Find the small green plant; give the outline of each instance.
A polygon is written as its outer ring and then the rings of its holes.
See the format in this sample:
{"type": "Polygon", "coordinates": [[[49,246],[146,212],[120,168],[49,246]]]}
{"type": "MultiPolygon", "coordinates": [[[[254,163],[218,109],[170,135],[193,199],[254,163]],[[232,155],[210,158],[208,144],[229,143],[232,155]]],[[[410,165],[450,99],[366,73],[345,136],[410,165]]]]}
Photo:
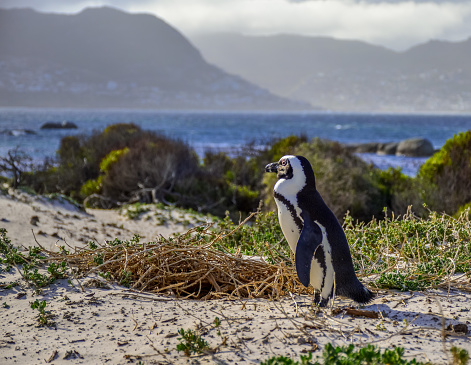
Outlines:
{"type": "Polygon", "coordinates": [[[467,365],[469,360],[469,354],[466,350],[458,348],[454,346],[453,346],[450,351],[451,351],[453,358],[453,365],[467,365]]]}
{"type": "Polygon", "coordinates": [[[219,317],[215,317],[213,322],[215,327],[217,328],[218,327],[221,325],[221,321],[220,321],[219,317]]]}
{"type": "Polygon", "coordinates": [[[102,264],[103,264],[104,260],[103,259],[103,254],[101,253],[99,253],[93,256],[93,262],[98,266],[102,264]]]}
{"type": "Polygon", "coordinates": [[[88,245],[91,250],[94,250],[98,248],[97,242],[96,244],[94,241],[90,241],[89,240],[88,245]]]}
{"type": "Polygon", "coordinates": [[[178,331],[181,337],[177,338],[180,342],[176,348],[178,352],[183,351],[186,356],[190,356],[192,353],[197,354],[202,353],[205,351],[209,350],[209,346],[207,342],[199,335],[189,329],[186,332],[183,328],[178,331]]]}
{"type": "Polygon", "coordinates": [[[263,362],[261,362],[261,365],[316,365],[320,364],[318,362],[314,363],[311,363],[312,357],[312,353],[307,354],[309,355],[301,355],[300,358],[300,362],[292,359],[288,357],[282,356],[273,357],[263,362]]]}
{"type": "Polygon", "coordinates": [[[408,279],[407,276],[401,273],[389,273],[385,274],[381,274],[380,277],[376,280],[375,285],[380,288],[389,289],[397,289],[403,291],[415,291],[424,289],[424,284],[421,282],[423,278],[419,275],[416,279],[408,279]]]}
{"type": "Polygon", "coordinates": [[[98,275],[106,280],[110,280],[111,275],[109,271],[105,272],[99,272],[98,275]]]}
{"type": "Polygon", "coordinates": [[[13,265],[26,263],[26,259],[24,255],[16,248],[12,245],[10,240],[7,236],[7,232],[5,228],[0,228],[0,264],[6,264],[5,271],[10,271],[13,265]]]}
{"type": "Polygon", "coordinates": [[[16,282],[11,282],[5,286],[5,289],[10,289],[14,287],[19,285],[19,283],[15,281],[16,282]]]}
{"type": "Polygon", "coordinates": [[[64,255],[68,255],[69,253],[69,252],[65,247],[64,245],[60,246],[59,247],[59,252],[64,255]]]}
{"type": "Polygon", "coordinates": [[[4,307],[2,308],[9,309],[10,308],[10,304],[9,306],[6,302],[3,302],[2,306],[4,307]]]}
{"type": "Polygon", "coordinates": [[[38,321],[40,324],[40,326],[50,326],[54,324],[54,323],[48,320],[51,316],[45,309],[47,304],[46,301],[39,301],[39,299],[36,299],[35,301],[31,303],[31,307],[33,310],[36,309],[39,311],[38,321]]]}
{"type": "Polygon", "coordinates": [[[125,211],[126,215],[129,219],[135,220],[139,218],[141,214],[143,214],[147,212],[149,212],[150,209],[143,204],[139,203],[135,203],[135,204],[127,206],[125,211]]]}
{"type": "Polygon", "coordinates": [[[45,274],[41,274],[38,269],[29,264],[24,264],[23,267],[23,278],[27,281],[34,285],[36,288],[40,288],[45,287],[54,282],[54,278],[51,277],[45,274]]]}
{"type": "Polygon", "coordinates": [[[31,246],[33,247],[28,247],[28,259],[30,262],[34,262],[35,264],[39,263],[39,260],[42,260],[46,258],[46,257],[41,254],[42,252],[41,248],[36,246],[31,246]]]}
{"type": "Polygon", "coordinates": [[[64,260],[59,264],[51,263],[47,268],[47,270],[53,280],[65,278],[66,276],[67,264],[64,260]]]}
{"type": "Polygon", "coordinates": [[[384,325],[383,321],[380,321],[380,323],[376,325],[376,329],[380,331],[386,331],[386,329],[384,325]]]}
{"type": "Polygon", "coordinates": [[[289,358],[282,356],[274,357],[261,363],[261,365],[348,365],[418,365],[423,364],[413,359],[409,361],[403,359],[404,349],[397,347],[393,349],[385,349],[383,352],[372,345],[369,345],[356,351],[354,345],[333,347],[329,342],[325,347],[321,356],[321,361],[311,362],[312,358],[312,354],[301,356],[301,361],[295,361],[289,358]]]}
{"type": "Polygon", "coordinates": [[[80,194],[82,197],[86,197],[91,195],[94,194],[98,194],[101,192],[102,186],[102,182],[103,178],[101,175],[96,179],[87,180],[81,187],[80,190],[80,194]]]}
{"type": "Polygon", "coordinates": [[[130,287],[130,286],[132,282],[132,272],[123,270],[122,273],[122,277],[120,281],[120,285],[122,285],[126,287],[130,287]]]}

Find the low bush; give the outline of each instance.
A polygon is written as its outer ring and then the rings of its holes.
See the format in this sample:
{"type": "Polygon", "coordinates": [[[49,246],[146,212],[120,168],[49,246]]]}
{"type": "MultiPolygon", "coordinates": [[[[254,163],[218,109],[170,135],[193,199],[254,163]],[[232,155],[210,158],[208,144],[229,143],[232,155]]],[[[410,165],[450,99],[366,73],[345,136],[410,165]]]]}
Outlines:
{"type": "Polygon", "coordinates": [[[153,189],[156,199],[160,200],[166,193],[171,194],[176,191],[188,189],[200,172],[198,158],[192,149],[184,143],[156,135],[154,136],[140,139],[125,150],[114,151],[102,160],[101,164],[105,173],[102,181],[103,195],[120,201],[126,201],[132,198],[139,191],[143,191],[141,199],[149,201],[149,193],[145,194],[145,189],[153,189]]]}
{"type": "MultiPolygon", "coordinates": [[[[400,168],[389,168],[388,170],[378,171],[379,183],[379,187],[384,193],[385,199],[385,203],[384,207],[387,208],[388,213],[399,215],[407,213],[410,206],[412,206],[415,214],[421,217],[425,217],[428,215],[428,211],[424,206],[424,186],[415,178],[403,174],[400,168]]],[[[380,218],[378,215],[376,218],[380,218]]]]}
{"type": "Polygon", "coordinates": [[[471,202],[471,130],[457,134],[446,142],[444,146],[424,163],[419,170],[417,178],[421,181],[424,187],[424,199],[427,205],[433,210],[450,214],[456,213],[461,206],[471,202]]]}
{"type": "Polygon", "coordinates": [[[118,124],[107,127],[103,132],[96,131],[89,136],[63,137],[55,162],[49,160],[29,171],[18,171],[15,180],[39,193],[61,193],[79,201],[86,199],[86,203],[107,208],[122,202],[161,202],[216,215],[223,218],[228,210],[232,218],[236,219],[239,212],[245,215],[257,208],[261,199],[265,204],[265,210],[274,210],[273,189],[276,179],[275,174],[265,174],[264,166],[287,154],[304,155],[311,163],[316,175],[316,185],[323,198],[340,221],[347,212],[356,220],[365,221],[384,218],[384,207],[389,214],[405,214],[411,204],[417,216],[426,217],[429,209],[454,214],[471,202],[471,132],[461,133],[450,140],[420,168],[417,178],[408,177],[398,169],[380,170],[362,160],[339,143],[316,138],[310,141],[304,136],[292,136],[272,141],[263,148],[255,148],[251,145],[241,150],[237,156],[231,157],[225,153],[208,151],[201,161],[192,148],[186,144],[149,131],[144,131],[134,124],[118,124]]]}
{"type": "Polygon", "coordinates": [[[355,268],[366,276],[374,274],[379,275],[373,284],[380,288],[398,289],[404,291],[437,287],[458,286],[468,281],[471,274],[471,262],[469,258],[471,253],[471,220],[468,214],[462,214],[457,219],[447,215],[430,212],[426,219],[419,218],[410,211],[403,216],[371,221],[367,223],[356,222],[349,216],[345,217],[344,229],[350,246],[355,268]],[[460,277],[457,273],[466,274],[460,277]]]}
{"type": "Polygon", "coordinates": [[[31,167],[32,158],[23,151],[22,151],[17,147],[9,151],[5,157],[0,157],[0,173],[5,173],[11,176],[11,184],[14,189],[21,185],[24,184],[25,180],[26,171],[30,169],[31,167]]]}

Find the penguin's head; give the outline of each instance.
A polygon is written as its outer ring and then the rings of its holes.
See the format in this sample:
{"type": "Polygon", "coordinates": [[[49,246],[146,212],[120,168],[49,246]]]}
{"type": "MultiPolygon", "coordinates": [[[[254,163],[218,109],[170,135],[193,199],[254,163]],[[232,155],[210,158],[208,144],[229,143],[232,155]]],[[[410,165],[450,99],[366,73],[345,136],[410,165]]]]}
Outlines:
{"type": "Polygon", "coordinates": [[[285,155],[278,162],[274,162],[266,165],[265,170],[267,172],[277,173],[277,177],[279,180],[277,184],[289,185],[294,190],[300,191],[302,189],[307,185],[313,187],[315,190],[315,179],[313,170],[310,163],[305,157],[301,156],[285,155]]]}

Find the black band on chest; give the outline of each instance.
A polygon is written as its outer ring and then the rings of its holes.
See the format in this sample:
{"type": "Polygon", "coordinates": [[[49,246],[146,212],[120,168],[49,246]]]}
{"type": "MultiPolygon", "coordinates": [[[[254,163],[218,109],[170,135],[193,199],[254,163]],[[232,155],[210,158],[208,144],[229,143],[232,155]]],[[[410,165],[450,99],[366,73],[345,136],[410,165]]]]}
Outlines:
{"type": "Polygon", "coordinates": [[[298,216],[296,210],[291,202],[288,200],[282,195],[276,192],[274,192],[274,197],[283,204],[284,204],[290,213],[293,218],[294,221],[299,230],[300,231],[301,231],[303,227],[303,223],[301,219],[298,216]]]}
{"type": "Polygon", "coordinates": [[[327,271],[326,258],[323,246],[319,246],[316,251],[314,256],[318,262],[321,268],[323,273],[322,277],[322,281],[320,289],[321,293],[323,289],[324,288],[327,271]]]}

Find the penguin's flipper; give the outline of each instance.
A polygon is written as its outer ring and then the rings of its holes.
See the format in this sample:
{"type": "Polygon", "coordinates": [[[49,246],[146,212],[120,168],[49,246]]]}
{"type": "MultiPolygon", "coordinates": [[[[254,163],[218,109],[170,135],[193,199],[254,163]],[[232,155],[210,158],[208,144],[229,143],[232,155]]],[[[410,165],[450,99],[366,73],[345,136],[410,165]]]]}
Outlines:
{"type": "Polygon", "coordinates": [[[296,247],[295,259],[297,274],[299,279],[304,286],[308,287],[310,283],[310,279],[311,263],[315,252],[317,248],[322,242],[322,232],[319,226],[315,223],[312,220],[309,213],[305,210],[302,210],[301,216],[304,221],[304,225],[296,247]]]}

